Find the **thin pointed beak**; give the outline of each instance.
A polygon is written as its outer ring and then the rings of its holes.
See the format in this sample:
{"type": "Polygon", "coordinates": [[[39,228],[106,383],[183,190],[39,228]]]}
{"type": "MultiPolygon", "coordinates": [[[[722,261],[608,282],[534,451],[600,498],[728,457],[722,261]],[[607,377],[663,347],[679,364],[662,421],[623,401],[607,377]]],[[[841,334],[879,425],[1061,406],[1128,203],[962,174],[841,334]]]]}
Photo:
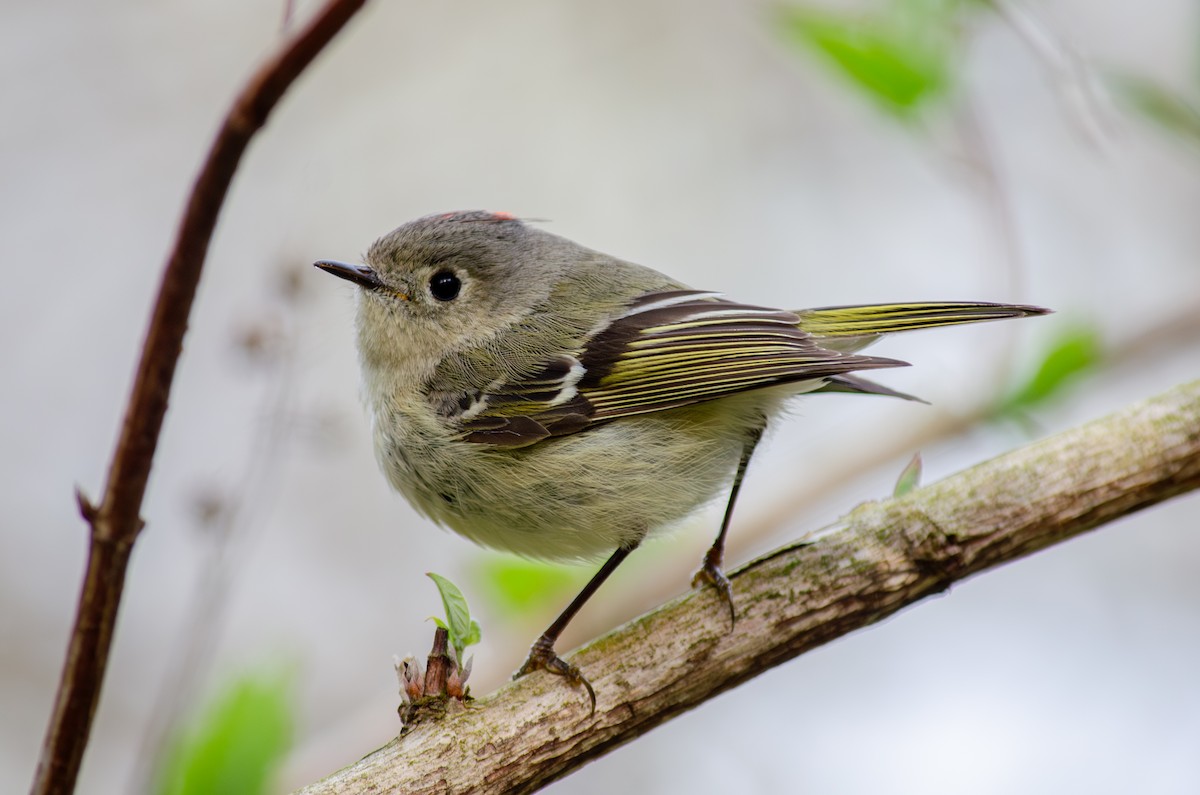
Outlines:
{"type": "Polygon", "coordinates": [[[329,273],[352,282],[365,289],[378,289],[386,287],[375,271],[368,266],[360,264],[352,264],[335,261],[319,261],[314,263],[315,266],[329,273]]]}

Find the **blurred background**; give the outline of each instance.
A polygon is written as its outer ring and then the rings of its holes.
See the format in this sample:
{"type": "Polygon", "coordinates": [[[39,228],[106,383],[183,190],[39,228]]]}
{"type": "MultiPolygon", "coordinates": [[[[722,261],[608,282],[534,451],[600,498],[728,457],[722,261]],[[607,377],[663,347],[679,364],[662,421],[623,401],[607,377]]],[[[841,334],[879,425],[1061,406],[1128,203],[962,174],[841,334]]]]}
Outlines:
{"type": "MultiPolygon", "coordinates": [[[[926,482],[1196,377],[1200,370],[1200,18],[1195,2],[888,0],[798,5],[721,0],[580,3],[467,1],[371,3],[293,88],[244,159],[213,242],[159,448],[80,793],[154,792],[154,764],[223,719],[284,757],[269,788],[288,791],[352,762],[397,734],[395,655],[427,653],[440,600],[425,571],[444,573],[462,587],[483,627],[471,684],[481,694],[501,684],[592,568],[551,570],[480,550],[418,518],[377,472],[358,395],[350,287],[310,267],[315,258],[355,259],[383,232],[427,212],[483,207],[546,220],[545,229],[746,301],[792,307],[914,299],[1018,300],[1056,308],[1051,318],[905,335],[872,350],[916,365],[879,379],[932,401],[932,406],[846,395],[801,400],[754,460],[733,529],[732,563],[824,525],[860,501],[887,496],[906,461],[920,449],[926,482]]],[[[551,786],[553,793],[648,792],[1192,793],[1200,791],[1200,533],[1193,494],[985,575],[772,671],[551,786]]],[[[11,2],[1,11],[0,242],[7,268],[0,296],[4,409],[0,416],[0,792],[23,792],[32,778],[74,612],[87,541],[71,489],[99,496],[160,269],[196,168],[231,97],[281,34],[281,2],[11,2]]],[[[682,592],[720,520],[717,506],[637,553],[573,626],[564,650],[682,592]]]]}

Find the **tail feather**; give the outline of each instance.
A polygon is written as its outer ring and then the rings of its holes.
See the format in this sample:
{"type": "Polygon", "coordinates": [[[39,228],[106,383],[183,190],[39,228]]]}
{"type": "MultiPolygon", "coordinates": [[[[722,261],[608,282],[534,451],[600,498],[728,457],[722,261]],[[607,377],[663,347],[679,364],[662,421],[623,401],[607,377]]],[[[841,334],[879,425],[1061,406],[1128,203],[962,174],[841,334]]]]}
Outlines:
{"type": "Polygon", "coordinates": [[[921,303],[840,306],[799,310],[799,328],[817,337],[873,337],[880,334],[952,325],[1046,314],[1052,311],[1040,307],[1025,305],[976,302],[927,302],[921,303]]]}
{"type": "Polygon", "coordinates": [[[813,390],[812,393],[823,392],[869,394],[888,396],[928,404],[928,401],[910,394],[901,392],[861,377],[848,374],[842,374],[828,378],[825,385],[813,390]]]}

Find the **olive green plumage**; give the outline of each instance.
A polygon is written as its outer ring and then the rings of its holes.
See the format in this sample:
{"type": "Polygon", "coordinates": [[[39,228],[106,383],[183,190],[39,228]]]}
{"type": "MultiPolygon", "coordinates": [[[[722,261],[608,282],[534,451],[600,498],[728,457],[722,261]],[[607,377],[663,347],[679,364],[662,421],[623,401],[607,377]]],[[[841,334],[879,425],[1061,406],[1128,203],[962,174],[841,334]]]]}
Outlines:
{"type": "Polygon", "coordinates": [[[735,619],[732,586],[721,570],[725,537],[742,477],[767,424],[789,397],[806,392],[856,392],[911,398],[852,373],[906,364],[857,352],[885,333],[1039,314],[1038,307],[972,302],[946,302],[834,307],[790,311],[747,305],[687,287],[661,273],[605,255],[523,223],[506,213],[466,212],[428,216],[400,227],[371,246],[364,266],[325,261],[316,265],[359,286],[358,345],[378,460],[391,483],[423,514],[478,543],[535,558],[583,559],[609,555],[608,561],[538,640],[517,675],[544,669],[586,688],[595,709],[596,693],[578,668],[556,656],[554,644],[577,610],[648,533],[670,526],[721,493],[729,495],[721,530],[694,580],[714,585],[735,619]]]}
{"type": "Polygon", "coordinates": [[[423,513],[479,543],[539,558],[591,558],[682,518],[726,489],[748,438],[757,435],[787,396],[815,390],[896,393],[849,373],[898,366],[904,362],[855,353],[883,333],[1039,314],[1037,307],[970,302],[911,303],[786,311],[746,305],[688,287],[656,271],[598,253],[503,214],[472,212],[428,216],[400,227],[371,246],[365,266],[317,263],[359,284],[358,341],[378,458],[390,481],[423,513]]]}

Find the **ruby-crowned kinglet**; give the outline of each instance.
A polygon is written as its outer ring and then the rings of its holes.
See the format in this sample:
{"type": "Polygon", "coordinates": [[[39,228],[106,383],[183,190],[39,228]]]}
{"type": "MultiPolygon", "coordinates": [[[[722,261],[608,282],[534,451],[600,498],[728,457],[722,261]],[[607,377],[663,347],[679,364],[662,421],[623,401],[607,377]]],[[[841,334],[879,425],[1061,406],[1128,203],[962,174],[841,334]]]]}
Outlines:
{"type": "Polygon", "coordinates": [[[585,686],[595,707],[595,692],[579,670],[556,655],[554,642],[578,609],[647,534],[671,525],[724,492],[729,495],[721,530],[695,579],[715,585],[734,616],[731,588],[721,569],[725,535],[745,468],[764,429],[786,399],[802,392],[849,392],[907,396],[850,374],[854,371],[902,366],[905,362],[856,354],[883,333],[1045,313],[1039,307],[973,302],[943,302],[837,307],[789,311],[739,304],[712,292],[694,290],[660,273],[583,247],[502,213],[462,212],[429,216],[402,226],[371,245],[364,265],[322,261],[315,266],[358,285],[357,340],[378,461],[389,480],[422,514],[482,545],[541,559],[609,559],[581,593],[536,642],[517,676],[541,668],[585,686]]]}

